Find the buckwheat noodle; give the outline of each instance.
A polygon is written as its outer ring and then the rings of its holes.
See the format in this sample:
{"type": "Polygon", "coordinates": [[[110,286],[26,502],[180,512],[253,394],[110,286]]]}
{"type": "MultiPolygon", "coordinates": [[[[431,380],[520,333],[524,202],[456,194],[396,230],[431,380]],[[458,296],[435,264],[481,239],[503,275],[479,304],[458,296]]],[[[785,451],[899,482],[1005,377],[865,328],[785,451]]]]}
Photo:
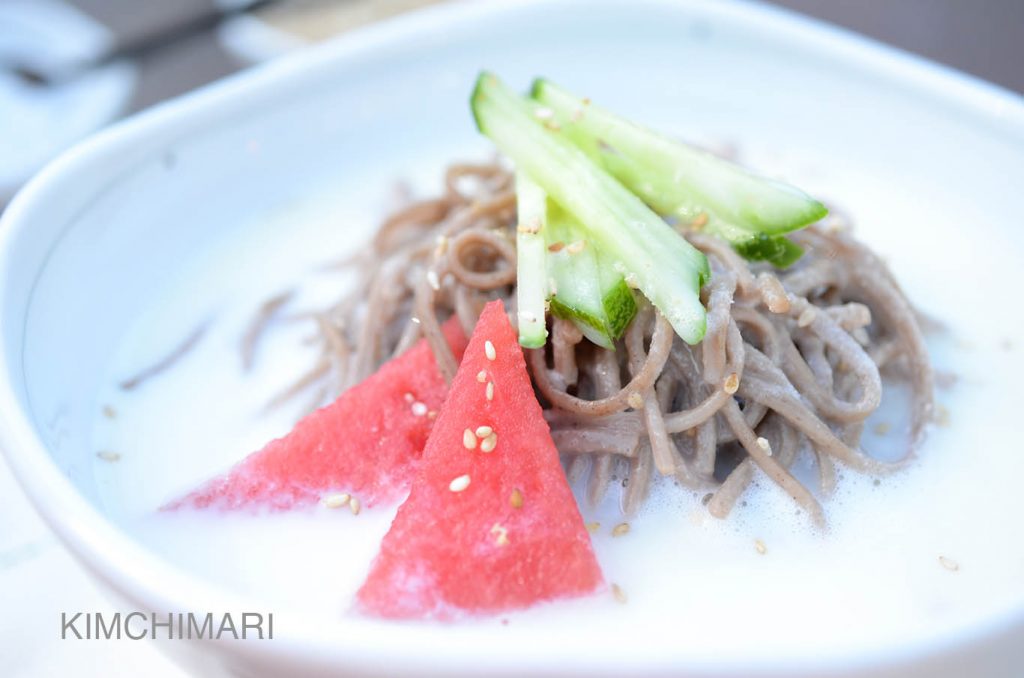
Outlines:
{"type": "MultiPolygon", "coordinates": [[[[685,344],[656,309],[644,304],[614,352],[591,344],[571,323],[553,318],[547,348],[527,352],[529,369],[570,478],[587,477],[587,499],[599,503],[615,478],[624,478],[623,510],[629,514],[642,505],[654,475],[671,476],[681,484],[712,495],[705,502],[712,516],[725,517],[760,474],[777,484],[818,524],[825,520],[817,495],[790,470],[804,454],[817,466],[818,496],[827,495],[836,483],[836,463],[862,473],[881,475],[901,468],[912,458],[932,413],[933,376],[916,314],[883,262],[842,228],[815,226],[790,236],[808,251],[798,263],[784,271],[742,260],[723,240],[696,231],[682,233],[708,257],[713,275],[701,294],[709,315],[706,337],[697,347],[685,344]],[[881,403],[883,373],[888,381],[906,383],[911,393],[908,445],[901,459],[881,462],[861,448],[863,422],[881,403]]],[[[313,314],[322,357],[279,400],[318,387],[317,405],[370,375],[381,364],[425,336],[446,379],[451,379],[458,367],[439,326],[453,315],[469,333],[487,300],[503,299],[515,323],[515,200],[512,174],[496,164],[455,164],[448,169],[443,197],[403,205],[383,223],[366,252],[340,265],[357,267],[359,284],[329,308],[313,314]]]]}

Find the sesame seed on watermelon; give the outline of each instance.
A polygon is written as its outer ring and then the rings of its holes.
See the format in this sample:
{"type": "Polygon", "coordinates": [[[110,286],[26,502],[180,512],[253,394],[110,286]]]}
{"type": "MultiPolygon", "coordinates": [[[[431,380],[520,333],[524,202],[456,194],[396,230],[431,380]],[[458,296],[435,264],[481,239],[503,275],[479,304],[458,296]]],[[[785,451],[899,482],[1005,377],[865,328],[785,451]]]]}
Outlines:
{"type": "MultiPolygon", "coordinates": [[[[335,402],[302,418],[290,433],[244,459],[224,475],[211,480],[190,494],[163,507],[165,511],[186,507],[202,508],[283,510],[314,503],[331,492],[353,493],[353,508],[400,500],[409,488],[428,437],[448,389],[428,344],[422,339],[409,350],[383,365],[375,374],[342,394],[335,402]]],[[[461,356],[468,340],[454,317],[443,325],[444,334],[457,359],[461,356]]]]}
{"type": "Polygon", "coordinates": [[[407,500],[403,503],[357,596],[357,608],[367,614],[389,618],[421,618],[452,619],[462,615],[495,614],[544,602],[589,594],[603,588],[603,579],[592,546],[529,379],[522,351],[500,300],[487,305],[478,322],[431,435],[407,500]]]}

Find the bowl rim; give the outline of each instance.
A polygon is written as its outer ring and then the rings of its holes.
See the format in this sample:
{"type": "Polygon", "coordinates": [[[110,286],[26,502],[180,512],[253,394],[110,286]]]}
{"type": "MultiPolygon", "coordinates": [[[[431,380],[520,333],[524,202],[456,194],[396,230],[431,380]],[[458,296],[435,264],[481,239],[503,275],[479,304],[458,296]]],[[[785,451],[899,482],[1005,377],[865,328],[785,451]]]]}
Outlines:
{"type": "MultiPolygon", "coordinates": [[[[464,0],[423,9],[355,30],[326,43],[230,77],[126,119],[77,144],[41,170],[14,198],[0,219],[0,280],[5,280],[18,258],[18,244],[49,202],[91,166],[153,144],[154,139],[179,137],[199,128],[258,96],[278,96],[282,88],[294,86],[339,62],[374,58],[375,54],[421,31],[494,25],[507,16],[544,11],[555,5],[569,7],[575,0],[493,0],[487,3],[464,0]]],[[[13,473],[39,513],[79,561],[96,577],[143,609],[158,611],[240,610],[246,607],[244,599],[193,576],[145,549],[107,519],[75,489],[47,453],[13,387],[23,367],[7,360],[7,350],[0,352],[0,444],[13,473]]],[[[743,0],[641,0],[630,5],[636,10],[684,10],[695,18],[703,17],[784,35],[788,39],[875,72],[966,109],[1024,139],[1024,98],[1009,91],[856,34],[783,9],[743,0]]],[[[346,640],[340,643],[336,631],[302,620],[280,643],[237,643],[226,648],[263,660],[329,668],[343,665],[354,671],[380,671],[379,659],[389,657],[388,672],[444,671],[448,673],[474,673],[486,666],[513,676],[527,670],[551,672],[553,660],[583,648],[561,643],[556,654],[519,654],[516,666],[494,666],[491,649],[460,646],[456,633],[451,645],[417,642],[418,628],[357,619],[340,622],[346,640]],[[393,651],[405,640],[406,652],[393,651]]],[[[1024,605],[1017,606],[959,631],[896,647],[882,647],[852,655],[841,652],[820,658],[776,657],[765,667],[761,658],[725,657],[702,663],[687,659],[686,668],[709,675],[847,670],[856,665],[896,665],[982,643],[990,637],[1024,625],[1024,605]]],[[[584,652],[578,654],[583,664],[572,668],[595,676],[626,672],[670,673],[681,668],[668,653],[645,656],[602,656],[598,662],[584,652]]],[[[591,12],[625,4],[614,0],[600,0],[587,6],[591,12]]],[[[12,293],[4,285],[0,303],[10,304],[12,293]]]]}

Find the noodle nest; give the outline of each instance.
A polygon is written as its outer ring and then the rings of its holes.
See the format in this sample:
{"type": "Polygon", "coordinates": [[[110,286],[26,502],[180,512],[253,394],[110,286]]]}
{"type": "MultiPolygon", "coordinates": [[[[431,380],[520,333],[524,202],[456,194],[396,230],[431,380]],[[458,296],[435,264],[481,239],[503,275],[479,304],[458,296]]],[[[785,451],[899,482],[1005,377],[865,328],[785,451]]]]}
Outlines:
{"type": "MultiPolygon", "coordinates": [[[[723,519],[761,473],[779,486],[818,524],[825,524],[820,499],[835,487],[838,464],[876,477],[902,468],[913,456],[932,413],[933,376],[917,316],[885,264],[843,228],[814,226],[790,235],[807,253],[785,271],[743,260],[724,241],[694,229],[680,232],[708,257],[713,275],[700,294],[708,312],[706,337],[693,347],[678,338],[662,315],[645,302],[614,351],[590,344],[570,321],[551,318],[548,346],[527,352],[528,367],[571,482],[585,479],[587,501],[599,504],[616,478],[623,478],[622,510],[629,515],[640,508],[656,475],[667,476],[703,494],[709,513],[723,519]],[[908,385],[911,396],[907,443],[903,457],[884,462],[860,448],[866,419],[880,406],[883,379],[908,385]],[[814,463],[817,491],[791,471],[801,457],[814,463]]],[[[450,381],[458,367],[439,327],[446,318],[456,315],[468,335],[487,300],[503,299],[515,323],[515,198],[512,174],[499,164],[450,166],[443,197],[407,203],[384,221],[366,251],[337,265],[357,268],[359,284],[328,308],[312,314],[321,351],[315,366],[274,402],[314,389],[313,406],[325,403],[425,336],[444,376],[450,381]]],[[[273,298],[260,312],[280,306],[273,298]]]]}

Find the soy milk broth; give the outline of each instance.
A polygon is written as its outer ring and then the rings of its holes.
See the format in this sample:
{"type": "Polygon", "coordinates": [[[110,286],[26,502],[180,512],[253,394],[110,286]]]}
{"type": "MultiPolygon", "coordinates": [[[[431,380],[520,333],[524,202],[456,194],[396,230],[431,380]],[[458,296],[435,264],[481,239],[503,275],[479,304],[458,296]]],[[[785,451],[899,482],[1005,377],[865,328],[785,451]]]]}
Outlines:
{"type": "MultiPolygon", "coordinates": [[[[929,339],[936,368],[957,375],[955,386],[936,393],[943,421],[932,429],[918,459],[907,471],[879,482],[842,470],[836,495],[824,502],[829,530],[817,533],[789,498],[764,479],[746,493],[728,521],[710,518],[698,494],[661,479],[641,514],[630,519],[628,534],[612,536],[622,521],[615,489],[599,507],[587,507],[581,487],[576,488],[586,523],[600,523],[592,538],[607,581],[619,587],[625,602],[608,593],[470,623],[542,634],[569,627],[582,634],[630,634],[674,644],[682,657],[736,653],[739,642],[750,653],[792,656],[884,646],[954,629],[1021,600],[1024,589],[1024,546],[1013,523],[1024,513],[1024,493],[1018,492],[1024,457],[1003,435],[1015,415],[1004,384],[990,375],[1022,372],[1020,351],[1006,343],[1006,330],[955,318],[935,300],[934,277],[914,255],[913,235],[898,226],[910,218],[964,224],[947,206],[896,204],[869,219],[860,207],[888,199],[887,189],[865,178],[810,166],[802,160],[750,149],[750,164],[772,167],[818,196],[843,196],[861,237],[887,255],[912,300],[950,329],[929,339]]],[[[289,429],[305,405],[302,399],[268,412],[266,401],[311,365],[314,350],[305,340],[311,328],[299,322],[278,322],[259,347],[254,371],[241,369],[240,340],[259,303],[275,293],[298,286],[289,311],[326,305],[351,280],[352,272],[322,271],[325,260],[355,251],[354,223],[367,235],[385,200],[319,195],[283,207],[264,222],[227,232],[218,244],[189,264],[127,334],[109,369],[108,387],[97,395],[93,447],[121,455],[115,463],[97,457],[94,465],[106,512],[149,548],[185,569],[263,605],[332,623],[344,618],[397,507],[366,508],[357,517],[344,508],[317,507],[280,515],[226,515],[210,512],[159,513],[156,509],[289,429]],[[206,330],[199,344],[174,367],[128,394],[117,383],[172,350],[189,332],[202,325],[206,330]]],[[[891,454],[900,447],[901,393],[892,389],[868,424],[867,447],[891,454]],[[879,423],[894,430],[883,436],[871,433],[879,423]]],[[[414,177],[425,196],[439,184],[436,172],[414,177]]],[[[813,480],[814,469],[807,464],[797,472],[813,480]]],[[[957,284],[982,285],[984,281],[968,279],[957,284]]]]}

